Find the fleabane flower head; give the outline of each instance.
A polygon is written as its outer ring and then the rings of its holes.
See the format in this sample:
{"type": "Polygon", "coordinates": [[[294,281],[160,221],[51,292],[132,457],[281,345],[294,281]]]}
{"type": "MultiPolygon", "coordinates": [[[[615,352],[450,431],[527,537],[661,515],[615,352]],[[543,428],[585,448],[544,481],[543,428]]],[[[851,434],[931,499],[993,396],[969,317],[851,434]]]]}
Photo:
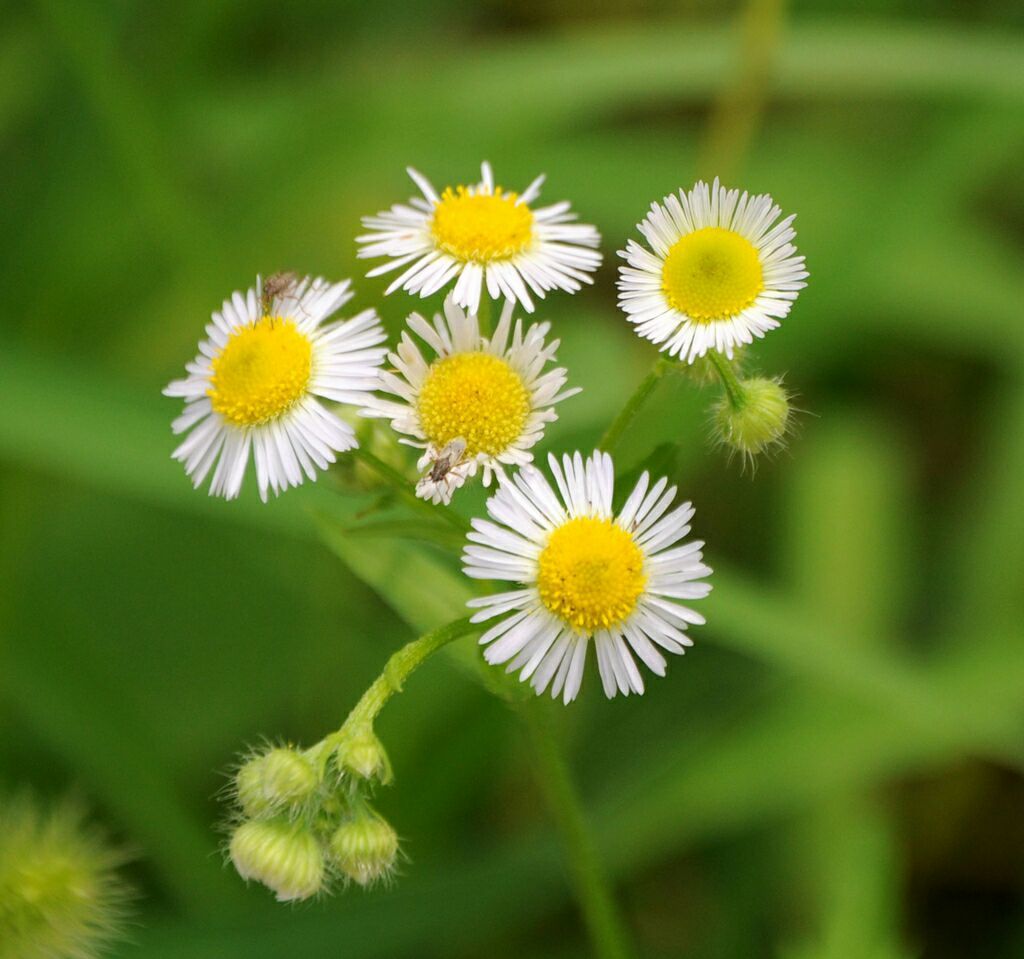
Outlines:
{"type": "Polygon", "coordinates": [[[236,291],[213,316],[195,359],[186,366],[188,377],[168,384],[163,393],[186,400],[184,412],[172,424],[173,432],[189,434],[172,455],[183,464],[197,489],[213,468],[210,493],[229,499],[238,496],[251,454],[254,460],[261,499],[302,483],[304,475],[312,480],[335,459],[335,454],[358,446],[353,428],[326,408],[323,401],[361,405],[376,385],[377,370],[387,350],[379,345],[387,338],[373,309],[365,310],[349,320],[327,321],[352,297],[348,281],[332,284],[322,279],[303,278],[263,289],[260,281],[244,295],[236,291]]]}
{"type": "Polygon", "coordinates": [[[769,195],[752,196],[722,187],[717,178],[711,186],[699,181],[691,191],[665,197],[662,203],[653,202],[649,214],[637,227],[651,249],[631,240],[620,254],[629,265],[619,267],[619,304],[640,335],[659,345],[661,350],[690,364],[713,348],[731,359],[735,350],[777,327],[806,283],[804,257],[796,254],[792,214],[779,221],[782,212],[769,195]]]}
{"type": "Polygon", "coordinates": [[[436,503],[449,502],[455,490],[482,467],[485,486],[506,466],[520,466],[532,461],[531,449],[542,436],[546,424],[558,418],[553,406],[580,390],[565,389],[566,371],[562,368],[546,368],[554,361],[559,341],[546,341],[549,323],[538,323],[524,329],[521,320],[512,320],[513,303],[507,300],[492,337],[483,336],[477,316],[464,312],[450,296],[444,302],[444,315],[436,314],[432,323],[417,313],[409,317],[408,326],[434,355],[428,360],[409,331],[404,331],[396,352],[388,355],[394,371],[381,371],[381,389],[398,399],[373,398],[362,414],[390,418],[394,430],[410,438],[404,441],[425,451],[418,465],[425,473],[416,487],[418,495],[436,503]]]}
{"type": "Polygon", "coordinates": [[[386,292],[403,289],[426,298],[455,280],[452,293],[455,303],[476,314],[484,288],[491,298],[519,302],[527,312],[534,312],[533,296],[542,298],[550,290],[578,291],[600,264],[599,233],[593,226],[576,224],[568,201],[534,209],[530,206],[538,198],[544,177],[539,175],[520,195],[496,186],[489,163],[481,166],[481,183],[446,188],[439,193],[423,175],[409,167],[408,173],[423,195],[362,221],[368,233],[357,238],[360,258],[386,257],[388,261],[367,273],[371,277],[401,270],[386,292]]]}
{"type": "Polygon", "coordinates": [[[605,695],[645,691],[635,656],[659,677],[667,666],[662,651],[681,654],[690,643],[685,627],[705,620],[679,601],[703,598],[710,592],[710,584],[701,581],[712,572],[702,561],[702,541],[684,542],[694,510],[689,502],[673,507],[677,490],[663,478],[653,484],[644,472],[618,514],[613,511],[614,474],[611,456],[597,451],[585,461],[579,452],[560,461],[549,455],[549,465],[556,489],[536,468],[527,468],[502,481],[499,491],[486,503],[491,520],[474,519],[463,559],[465,573],[473,578],[512,581],[522,588],[468,601],[477,622],[499,618],[481,637],[488,663],[505,663],[540,694],[548,689],[569,704],[579,692],[589,647],[594,646],[605,695]]]}

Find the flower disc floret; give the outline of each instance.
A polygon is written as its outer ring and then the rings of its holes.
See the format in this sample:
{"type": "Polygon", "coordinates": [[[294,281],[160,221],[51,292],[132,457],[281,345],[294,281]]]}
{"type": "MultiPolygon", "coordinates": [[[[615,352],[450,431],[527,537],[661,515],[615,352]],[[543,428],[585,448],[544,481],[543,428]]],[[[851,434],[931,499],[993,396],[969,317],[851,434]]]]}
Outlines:
{"type": "Polygon", "coordinates": [[[459,186],[454,190],[449,187],[443,192],[435,209],[431,223],[431,229],[440,249],[460,260],[484,264],[513,257],[529,247],[533,238],[533,215],[529,207],[520,201],[516,193],[506,193],[499,187],[491,194],[470,191],[464,186],[459,186]]]}
{"type": "Polygon", "coordinates": [[[754,302],[763,289],[763,272],[757,250],[751,242],[734,231],[718,227],[707,227],[683,237],[675,243],[667,255],[663,269],[663,287],[669,303],[676,309],[698,322],[708,322],[721,319],[740,313],[754,302]]]}
{"type": "Polygon", "coordinates": [[[531,408],[530,394],[522,379],[505,359],[480,351],[451,355],[435,362],[421,388],[418,400],[418,411],[423,430],[429,441],[440,448],[458,437],[466,442],[466,456],[476,456],[482,453],[494,457],[507,450],[521,435],[531,408]]]}
{"type": "Polygon", "coordinates": [[[538,561],[537,585],[541,599],[546,608],[582,634],[616,625],[626,620],[633,611],[646,583],[643,554],[629,533],[611,520],[580,516],[564,524],[553,532],[538,561]]]}
{"type": "Polygon", "coordinates": [[[310,379],[312,363],[312,347],[309,338],[300,332],[292,320],[279,317],[264,316],[258,321],[233,333],[224,347],[212,360],[210,386],[208,392],[213,409],[235,426],[256,426],[272,421],[288,411],[304,396],[310,379]]]}

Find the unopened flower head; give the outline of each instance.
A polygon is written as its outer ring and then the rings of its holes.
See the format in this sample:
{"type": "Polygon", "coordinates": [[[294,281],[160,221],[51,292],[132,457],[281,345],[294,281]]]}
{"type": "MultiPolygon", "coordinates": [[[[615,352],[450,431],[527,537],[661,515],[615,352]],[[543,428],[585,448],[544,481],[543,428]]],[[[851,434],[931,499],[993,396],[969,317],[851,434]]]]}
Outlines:
{"type": "Polygon", "coordinates": [[[530,206],[539,195],[544,176],[537,177],[521,195],[496,186],[490,164],[482,164],[480,183],[436,190],[423,175],[410,168],[409,174],[423,195],[375,216],[364,217],[363,224],[370,232],[357,238],[360,258],[388,258],[384,264],[371,270],[368,277],[401,270],[386,292],[401,288],[426,298],[454,282],[453,301],[476,314],[484,289],[489,297],[519,302],[528,313],[534,310],[532,296],[542,297],[550,290],[578,291],[600,264],[599,234],[593,226],[577,224],[567,201],[535,209],[530,206]]]}
{"type": "Polygon", "coordinates": [[[758,377],[741,381],[742,397],[738,407],[727,394],[718,401],[713,411],[713,424],[719,442],[738,453],[748,462],[752,462],[757,455],[784,445],[791,418],[791,408],[787,392],[778,380],[758,377]]]}
{"type": "Polygon", "coordinates": [[[238,496],[251,454],[254,460],[261,499],[302,483],[305,476],[312,480],[335,460],[335,455],[357,445],[353,428],[326,408],[323,401],[360,405],[376,384],[376,372],[387,350],[379,345],[387,339],[374,310],[366,310],[349,320],[328,321],[351,297],[348,281],[332,284],[320,279],[307,278],[275,286],[273,296],[264,294],[260,281],[244,295],[237,292],[213,316],[195,359],[187,365],[187,378],[171,382],[163,393],[186,400],[184,412],[171,424],[175,433],[189,433],[172,455],[181,462],[198,488],[213,468],[210,493],[230,499],[238,496]]]}
{"type": "Polygon", "coordinates": [[[782,211],[768,195],[753,196],[721,186],[717,178],[711,186],[699,181],[691,191],[665,197],[662,203],[652,203],[649,215],[637,226],[650,248],[631,240],[620,254],[629,264],[620,268],[619,303],[638,332],[672,356],[691,362],[713,348],[731,358],[736,348],[777,327],[806,283],[804,257],[796,254],[792,215],[779,220],[782,211]]]}
{"type": "Polygon", "coordinates": [[[297,750],[283,747],[275,747],[264,753],[253,757],[243,764],[236,776],[235,787],[238,800],[243,812],[250,816],[262,816],[274,811],[297,810],[315,793],[318,785],[318,778],[312,763],[297,750]]]}
{"type": "Polygon", "coordinates": [[[66,803],[44,814],[29,800],[0,801],[0,959],[84,959],[98,955],[104,947],[121,934],[126,904],[131,896],[116,872],[126,857],[84,824],[81,812],[74,806],[66,803]]]}
{"type": "Polygon", "coordinates": [[[249,821],[242,824],[236,829],[230,841],[229,851],[232,862],[243,879],[254,879],[272,890],[280,902],[304,900],[313,897],[324,888],[325,866],[323,853],[317,836],[302,822],[280,818],[271,820],[249,821]]]}
{"type": "Polygon", "coordinates": [[[379,814],[367,809],[340,824],[331,837],[330,847],[333,864],[347,877],[363,887],[388,878],[393,870],[399,847],[398,837],[393,828],[379,814]]]}
{"type": "Polygon", "coordinates": [[[482,336],[477,315],[465,313],[450,297],[444,302],[444,316],[436,315],[432,324],[417,313],[409,317],[408,326],[435,354],[428,360],[409,331],[404,332],[396,352],[387,357],[394,370],[381,373],[381,389],[397,399],[373,398],[363,413],[389,418],[395,431],[412,438],[405,442],[425,450],[418,467],[425,472],[417,487],[417,495],[435,502],[449,502],[455,490],[482,467],[485,486],[490,484],[493,472],[532,461],[531,448],[539,441],[547,424],[558,418],[553,406],[580,390],[565,389],[566,370],[551,367],[560,341],[546,341],[549,323],[534,324],[524,330],[521,320],[512,321],[513,304],[506,303],[492,337],[482,336]]]}
{"type": "Polygon", "coordinates": [[[712,572],[702,561],[702,541],[684,542],[694,510],[689,502],[673,507],[677,490],[663,478],[653,484],[644,472],[617,516],[613,511],[614,472],[611,457],[597,451],[585,461],[580,453],[548,460],[555,487],[534,467],[502,479],[499,491],[486,504],[492,520],[475,519],[463,557],[464,571],[473,578],[510,581],[520,586],[515,590],[470,600],[475,622],[501,618],[480,637],[488,663],[505,663],[540,694],[550,686],[552,695],[570,703],[579,691],[589,646],[594,646],[605,695],[642,693],[645,687],[634,656],[658,676],[665,675],[666,661],[660,650],[680,654],[691,642],[685,631],[687,625],[704,623],[704,618],[678,601],[704,598],[712,588],[702,580],[712,572]]]}
{"type": "Polygon", "coordinates": [[[385,750],[370,724],[362,724],[350,731],[339,743],[335,752],[335,761],[340,770],[357,775],[364,780],[376,780],[386,785],[392,778],[391,765],[385,750]]]}

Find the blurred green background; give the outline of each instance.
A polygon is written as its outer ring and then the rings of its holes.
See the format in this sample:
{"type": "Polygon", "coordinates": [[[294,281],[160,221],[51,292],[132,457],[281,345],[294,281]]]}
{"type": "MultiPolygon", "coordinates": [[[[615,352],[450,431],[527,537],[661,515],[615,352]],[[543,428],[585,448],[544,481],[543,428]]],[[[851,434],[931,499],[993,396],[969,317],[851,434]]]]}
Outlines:
{"type": "MultiPolygon", "coordinates": [[[[812,279],[787,322],[753,350],[752,365],[786,377],[806,414],[788,451],[750,477],[708,443],[705,411],[715,393],[668,380],[620,450],[627,471],[656,446],[694,504],[716,586],[694,649],[641,699],[605,701],[593,670],[575,706],[553,713],[641,955],[698,959],[939,959],[1024,956],[1024,505],[1024,29],[1020,5],[1006,0],[826,0],[615,4],[590,0],[431,3],[7,0],[0,30],[0,283],[6,295],[0,378],[0,785],[86,796],[98,820],[137,851],[138,923],[117,956],[151,958],[589,956],[520,729],[508,710],[443,656],[429,663],[380,719],[398,778],[379,800],[411,857],[395,888],[289,909],[220,864],[217,793],[235,751],[265,735],[310,743],[337,725],[389,653],[419,630],[455,613],[444,590],[425,589],[416,564],[450,564],[451,552],[342,535],[337,518],[356,509],[326,479],[262,508],[251,491],[230,505],[193,491],[171,453],[170,421],[180,405],[158,393],[192,355],[210,311],[257,273],[289,268],[356,279],[356,308],[376,305],[394,332],[414,302],[362,278],[353,243],[359,218],[410,196],[410,162],[439,184],[469,182],[485,157],[510,189],[547,171],[546,201],[566,199],[604,234],[606,261],[593,290],[548,298],[538,314],[555,322],[572,382],[585,387],[546,436],[548,447],[589,449],[655,358],[615,310],[614,257],[652,199],[715,172],[792,210],[812,279]]],[[[479,510],[482,496],[467,492],[459,508],[479,510]]]]}

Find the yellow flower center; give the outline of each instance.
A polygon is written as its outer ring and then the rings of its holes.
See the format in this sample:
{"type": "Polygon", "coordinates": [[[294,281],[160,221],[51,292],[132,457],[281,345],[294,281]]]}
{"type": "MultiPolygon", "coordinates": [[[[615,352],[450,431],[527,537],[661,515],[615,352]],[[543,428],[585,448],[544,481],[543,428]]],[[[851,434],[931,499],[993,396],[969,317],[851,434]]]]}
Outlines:
{"type": "Polygon", "coordinates": [[[539,557],[538,588],[542,602],[548,609],[580,633],[591,633],[597,629],[611,627],[624,621],[633,611],[646,583],[643,567],[644,556],[630,534],[610,520],[586,517],[569,520],[553,532],[539,557]]]}
{"type": "Polygon", "coordinates": [[[758,251],[748,240],[733,231],[719,227],[706,227],[684,236],[670,248],[663,267],[662,285],[671,306],[698,322],[708,322],[734,316],[750,305],[763,289],[763,272],[758,251]]]}
{"type": "Polygon", "coordinates": [[[303,397],[307,389],[311,373],[312,347],[309,339],[299,331],[291,319],[265,316],[252,325],[237,330],[211,362],[212,374],[208,394],[214,410],[235,426],[253,426],[264,424],[281,416],[303,397]]]}
{"type": "Polygon", "coordinates": [[[510,258],[526,249],[532,241],[533,216],[528,206],[517,202],[517,193],[504,194],[499,186],[493,194],[470,194],[463,185],[453,191],[449,186],[443,193],[434,211],[431,228],[439,247],[459,260],[480,263],[510,258]]]}
{"type": "Polygon", "coordinates": [[[531,409],[530,395],[522,379],[504,359],[482,352],[456,354],[434,362],[420,390],[417,405],[421,426],[428,440],[440,447],[460,437],[466,442],[466,456],[481,454],[498,455],[509,447],[521,434],[531,409]]]}

